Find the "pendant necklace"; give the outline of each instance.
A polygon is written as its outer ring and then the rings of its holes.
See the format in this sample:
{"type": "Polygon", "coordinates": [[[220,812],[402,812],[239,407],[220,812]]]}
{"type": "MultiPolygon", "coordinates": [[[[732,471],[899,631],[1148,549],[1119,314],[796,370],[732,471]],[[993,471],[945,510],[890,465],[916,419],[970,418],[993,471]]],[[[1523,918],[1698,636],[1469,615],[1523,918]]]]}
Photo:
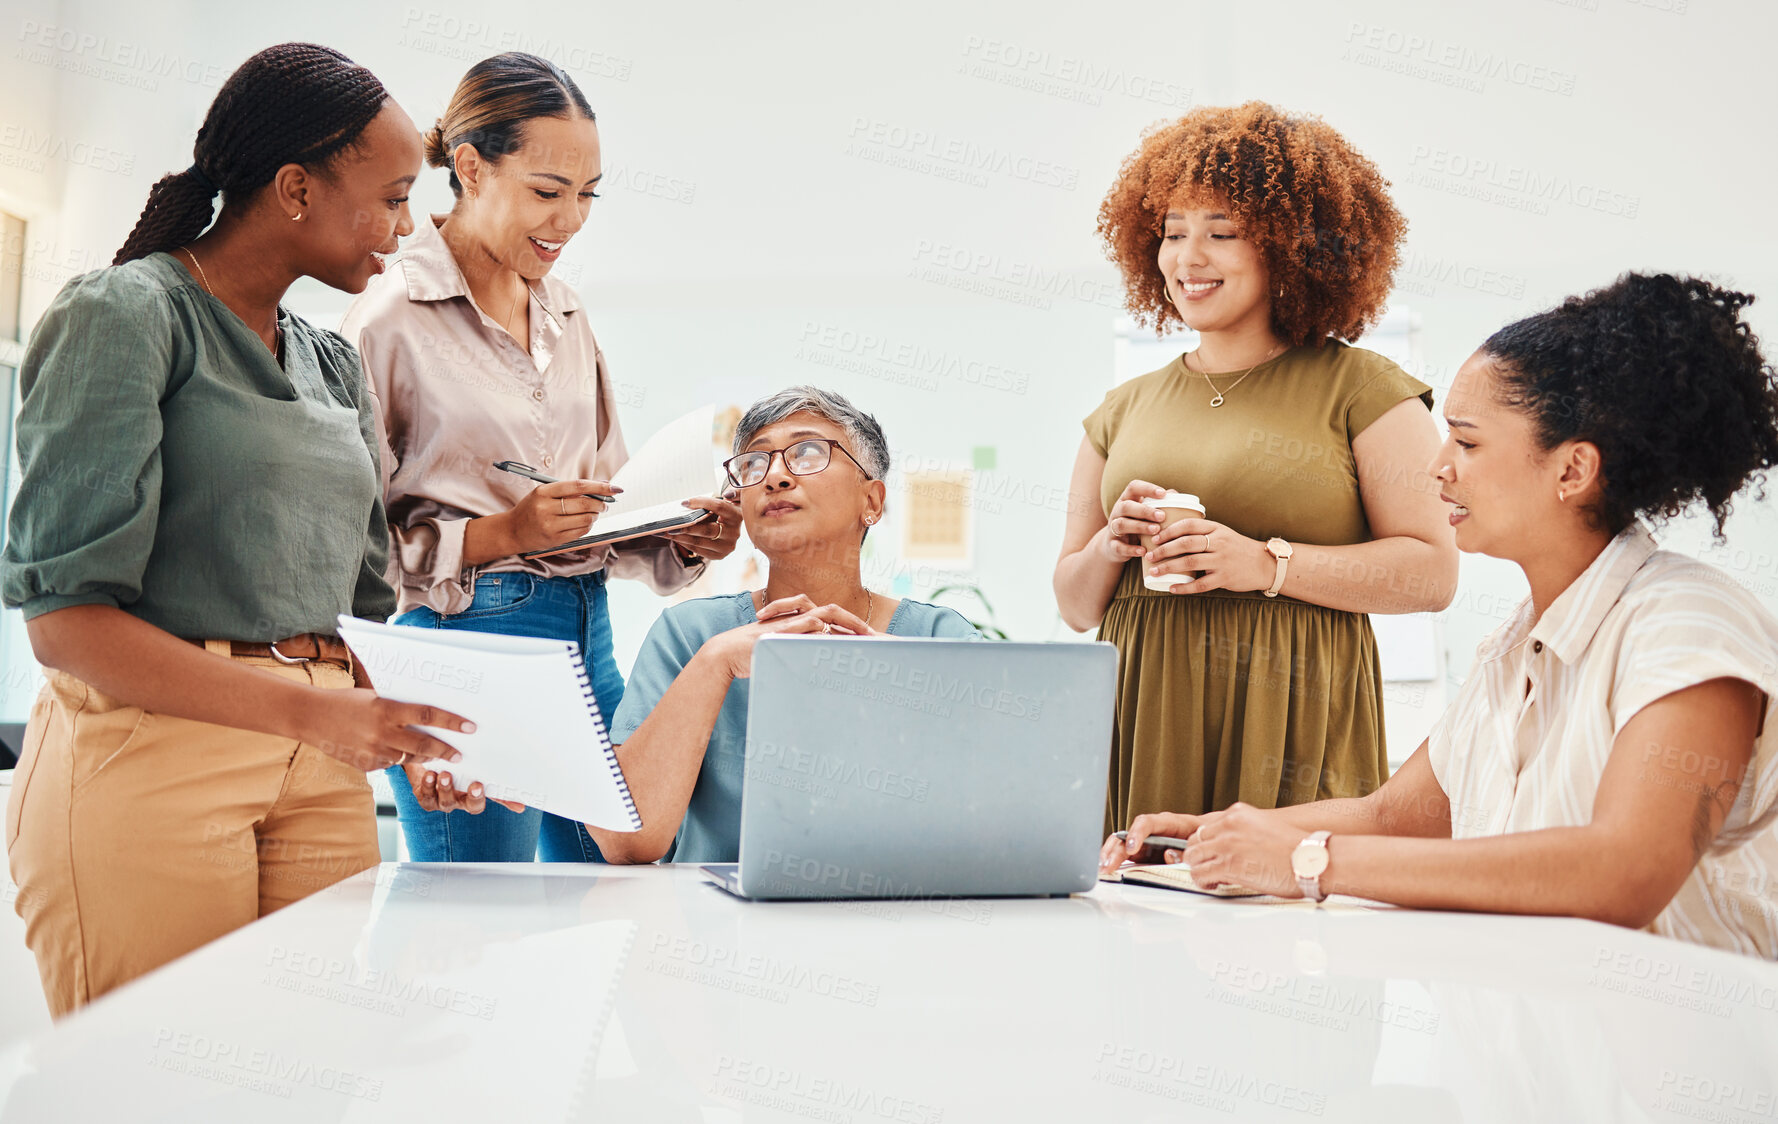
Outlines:
{"type": "MultiPolygon", "coordinates": [[[[1224,402],[1226,392],[1230,392],[1256,370],[1258,366],[1270,361],[1284,350],[1281,346],[1270,353],[1239,376],[1225,391],[1218,389],[1207,373],[1200,371],[1196,372],[1202,377],[1214,392],[1214,396],[1209,403],[1212,408],[1220,407],[1224,402]]],[[[1189,354],[1185,364],[1190,371],[1189,354]]],[[[1190,355],[1198,354],[1194,350],[1190,355]]]]}

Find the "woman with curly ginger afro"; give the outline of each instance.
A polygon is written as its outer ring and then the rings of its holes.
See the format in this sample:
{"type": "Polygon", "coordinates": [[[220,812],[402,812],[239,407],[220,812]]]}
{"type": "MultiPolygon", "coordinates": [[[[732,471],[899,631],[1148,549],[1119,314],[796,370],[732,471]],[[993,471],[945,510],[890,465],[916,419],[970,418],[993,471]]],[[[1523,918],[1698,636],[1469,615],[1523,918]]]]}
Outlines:
{"type": "MultiPolygon", "coordinates": [[[[1727,572],[1657,547],[1647,525],[1701,505],[1714,519],[1719,538],[1733,498],[1778,463],[1778,379],[1739,313],[1752,298],[1690,278],[1627,274],[1610,286],[1499,330],[1460,368],[1445,407],[1450,434],[1431,462],[1462,549],[1509,560],[1523,569],[1531,594],[1484,643],[1456,700],[1405,765],[1371,796],[1266,811],[1240,805],[1214,815],[1142,815],[1130,830],[1136,846],[1150,833],[1193,837],[1181,856],[1199,881],[1240,883],[1289,896],[1343,892],[1418,908],[1581,916],[1770,959],[1778,957],[1778,920],[1769,903],[1778,857],[1778,621],[1727,572]]],[[[1113,868],[1132,848],[1113,839],[1101,857],[1113,868]]]]}
{"type": "Polygon", "coordinates": [[[1240,802],[1269,807],[1372,792],[1387,776],[1379,658],[1367,614],[1442,610],[1455,586],[1457,553],[1425,466],[1437,444],[1430,389],[1379,354],[1347,345],[1382,314],[1405,225],[1375,167],[1325,123],[1255,102],[1232,108],[1202,108],[1149,133],[1124,165],[1100,208],[1099,233],[1124,276],[1128,306],[1141,323],[1160,329],[1181,324],[1197,333],[1197,346],[1163,368],[1115,388],[1087,419],[1073,474],[1069,523],[1053,583],[1064,619],[1075,629],[1097,628],[1121,650],[1119,698],[1106,830],[1167,808],[1206,812],[1240,802]],[[1162,524],[1163,509],[1152,504],[1170,490],[1194,495],[1204,515],[1162,524]]]}

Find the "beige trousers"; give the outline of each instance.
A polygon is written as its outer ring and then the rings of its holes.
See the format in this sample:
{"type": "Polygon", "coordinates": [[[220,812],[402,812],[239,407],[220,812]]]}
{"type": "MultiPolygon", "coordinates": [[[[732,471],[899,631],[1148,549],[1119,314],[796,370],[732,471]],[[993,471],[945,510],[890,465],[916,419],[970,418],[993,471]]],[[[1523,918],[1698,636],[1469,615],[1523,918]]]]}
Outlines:
{"type": "MultiPolygon", "coordinates": [[[[71,675],[52,671],[32,710],[6,813],[5,835],[17,900],[52,1015],[58,1018],[110,990],[247,923],[379,862],[373,796],[365,774],[296,740],[162,715],[121,703],[71,675]]],[[[331,662],[284,665],[266,657],[234,657],[279,675],[327,688],[351,688],[351,672],[331,662]]],[[[206,648],[227,656],[227,646],[213,641],[206,648]]]]}

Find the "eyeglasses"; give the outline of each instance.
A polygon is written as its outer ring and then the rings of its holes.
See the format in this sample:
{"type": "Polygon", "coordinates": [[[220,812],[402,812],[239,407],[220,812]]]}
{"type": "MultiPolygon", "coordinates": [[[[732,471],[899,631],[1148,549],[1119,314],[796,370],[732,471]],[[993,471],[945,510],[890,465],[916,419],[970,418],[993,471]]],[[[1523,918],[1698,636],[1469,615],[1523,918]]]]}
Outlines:
{"type": "Polygon", "coordinates": [[[837,449],[856,465],[867,479],[873,479],[868,471],[837,440],[812,438],[799,441],[786,448],[771,450],[754,450],[742,453],[725,461],[723,466],[731,482],[738,488],[754,486],[764,481],[770,469],[772,458],[781,452],[786,471],[795,476],[807,476],[819,473],[829,467],[833,448],[837,449]]]}

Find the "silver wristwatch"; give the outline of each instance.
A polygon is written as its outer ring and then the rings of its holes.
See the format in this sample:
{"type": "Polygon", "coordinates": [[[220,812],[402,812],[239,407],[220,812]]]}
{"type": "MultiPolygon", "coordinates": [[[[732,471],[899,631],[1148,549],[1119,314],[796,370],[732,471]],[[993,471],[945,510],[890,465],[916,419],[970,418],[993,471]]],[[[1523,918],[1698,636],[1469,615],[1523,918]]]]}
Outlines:
{"type": "Polygon", "coordinates": [[[1309,835],[1298,844],[1291,854],[1291,864],[1292,870],[1305,897],[1317,902],[1324,900],[1326,896],[1320,889],[1319,878],[1329,865],[1329,853],[1327,847],[1330,831],[1320,830],[1309,835]]]}

